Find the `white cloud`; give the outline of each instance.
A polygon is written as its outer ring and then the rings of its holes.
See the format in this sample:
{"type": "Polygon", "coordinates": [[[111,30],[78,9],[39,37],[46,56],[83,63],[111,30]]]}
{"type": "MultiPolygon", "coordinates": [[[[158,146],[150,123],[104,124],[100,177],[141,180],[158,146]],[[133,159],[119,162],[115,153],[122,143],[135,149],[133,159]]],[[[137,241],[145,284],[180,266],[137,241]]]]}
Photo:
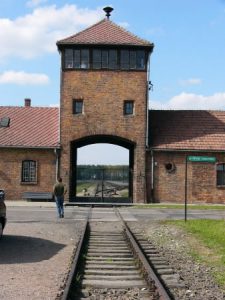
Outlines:
{"type": "Polygon", "coordinates": [[[59,103],[54,103],[56,104],[50,104],[49,107],[60,107],[59,103]]]}
{"type": "Polygon", "coordinates": [[[0,18],[0,38],[1,42],[0,53],[0,62],[11,56],[29,59],[43,54],[44,53],[51,53],[56,51],[56,41],[75,33],[84,28],[91,25],[99,20],[102,16],[102,9],[91,10],[86,8],[82,9],[79,8],[75,5],[65,5],[59,9],[54,5],[51,6],[47,6],[34,9],[32,13],[18,18],[14,20],[0,18]]]}
{"type": "Polygon", "coordinates": [[[125,22],[119,22],[118,25],[126,29],[127,28],[130,26],[129,23],[125,22]]]}
{"type": "Polygon", "coordinates": [[[180,80],[179,79],[179,84],[183,86],[198,85],[200,85],[202,83],[202,79],[198,78],[188,78],[190,79],[180,80]]]}
{"type": "Polygon", "coordinates": [[[31,73],[26,73],[23,71],[18,72],[16,71],[7,71],[1,74],[0,75],[0,84],[8,84],[27,85],[45,85],[49,83],[49,79],[47,75],[43,74],[31,73]]]}
{"type": "Polygon", "coordinates": [[[153,109],[162,109],[183,110],[187,109],[190,110],[225,110],[225,93],[216,93],[212,95],[208,96],[206,96],[183,92],[183,93],[180,94],[172,98],[168,101],[167,102],[153,101],[150,100],[150,108],[153,109]]]}
{"type": "Polygon", "coordinates": [[[45,3],[49,0],[31,0],[27,2],[27,6],[32,7],[34,7],[39,5],[43,3],[45,3]]]}

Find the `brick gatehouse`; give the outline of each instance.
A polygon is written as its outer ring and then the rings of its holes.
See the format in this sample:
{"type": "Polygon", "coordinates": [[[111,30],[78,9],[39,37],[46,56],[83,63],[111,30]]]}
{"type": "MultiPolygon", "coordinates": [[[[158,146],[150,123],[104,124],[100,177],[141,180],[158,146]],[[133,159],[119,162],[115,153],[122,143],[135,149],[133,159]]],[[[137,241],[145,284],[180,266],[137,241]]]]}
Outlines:
{"type": "Polygon", "coordinates": [[[155,202],[183,202],[186,184],[189,202],[225,203],[225,111],[161,111],[148,109],[148,98],[150,78],[149,60],[154,46],[151,42],[142,39],[127,31],[110,20],[109,16],[96,24],[74,35],[56,42],[61,56],[60,108],[32,107],[30,99],[25,99],[25,107],[0,107],[0,188],[5,189],[8,200],[22,199],[25,192],[50,192],[57,176],[62,176],[69,189],[67,201],[76,200],[76,191],[77,148],[96,143],[108,143],[122,146],[129,150],[129,163],[130,177],[129,201],[136,203],[155,202]]]}

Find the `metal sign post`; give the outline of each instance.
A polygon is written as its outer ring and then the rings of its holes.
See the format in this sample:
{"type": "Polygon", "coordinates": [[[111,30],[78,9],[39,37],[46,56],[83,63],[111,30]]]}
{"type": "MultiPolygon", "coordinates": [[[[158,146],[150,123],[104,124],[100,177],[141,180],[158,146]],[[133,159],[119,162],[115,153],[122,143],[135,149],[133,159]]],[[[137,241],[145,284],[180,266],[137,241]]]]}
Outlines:
{"type": "Polygon", "coordinates": [[[185,163],[185,223],[187,220],[187,165],[188,157],[186,154],[185,163]]]}

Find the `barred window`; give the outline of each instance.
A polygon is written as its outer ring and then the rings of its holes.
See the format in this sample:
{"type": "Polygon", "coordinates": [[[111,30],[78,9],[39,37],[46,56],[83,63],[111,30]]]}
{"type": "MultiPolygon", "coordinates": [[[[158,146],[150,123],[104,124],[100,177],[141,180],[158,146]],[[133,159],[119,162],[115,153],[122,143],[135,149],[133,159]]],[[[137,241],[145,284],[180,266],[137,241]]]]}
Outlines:
{"type": "Polygon", "coordinates": [[[217,169],[217,186],[225,186],[225,164],[223,163],[219,163],[221,164],[217,164],[216,171],[217,169]]]}
{"type": "Polygon", "coordinates": [[[30,183],[34,183],[37,182],[37,162],[32,160],[24,160],[22,163],[22,182],[30,183]]]}

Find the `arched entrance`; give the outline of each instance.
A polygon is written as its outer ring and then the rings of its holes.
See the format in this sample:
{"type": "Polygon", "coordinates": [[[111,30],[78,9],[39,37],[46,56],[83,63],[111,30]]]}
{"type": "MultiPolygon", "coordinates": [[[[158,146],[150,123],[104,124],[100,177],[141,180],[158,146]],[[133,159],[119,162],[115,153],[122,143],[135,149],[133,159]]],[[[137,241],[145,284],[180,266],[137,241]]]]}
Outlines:
{"type": "Polygon", "coordinates": [[[70,177],[70,195],[69,200],[75,202],[103,202],[124,203],[133,202],[133,179],[134,157],[134,151],[135,143],[123,138],[117,136],[101,135],[95,135],[82,138],[71,142],[70,148],[71,146],[70,177]],[[118,171],[123,174],[122,180],[115,176],[115,170],[107,170],[103,168],[99,169],[91,167],[91,170],[85,170],[85,175],[86,180],[92,183],[93,185],[96,184],[96,192],[93,194],[88,193],[85,196],[85,188],[84,193],[81,198],[77,192],[78,183],[80,179],[81,173],[84,173],[84,170],[79,170],[77,162],[77,157],[78,149],[85,146],[99,143],[106,143],[120,146],[126,148],[129,152],[129,166],[118,171]],[[126,196],[122,197],[117,193],[115,198],[115,190],[120,188],[124,185],[127,180],[127,186],[128,192],[126,196]]]}

